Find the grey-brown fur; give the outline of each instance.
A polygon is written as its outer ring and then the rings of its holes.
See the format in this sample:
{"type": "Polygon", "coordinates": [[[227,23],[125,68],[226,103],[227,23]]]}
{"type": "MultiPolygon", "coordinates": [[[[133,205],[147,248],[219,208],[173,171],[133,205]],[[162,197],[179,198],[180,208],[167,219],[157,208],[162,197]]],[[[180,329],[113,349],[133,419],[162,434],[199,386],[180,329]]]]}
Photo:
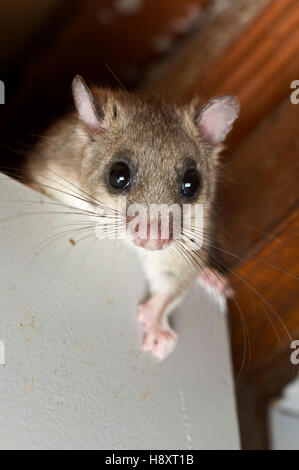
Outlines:
{"type": "Polygon", "coordinates": [[[117,210],[119,192],[109,186],[109,174],[112,164],[117,161],[123,161],[130,166],[132,177],[130,188],[125,192],[128,204],[140,203],[149,208],[150,204],[204,204],[204,247],[195,254],[197,262],[192,262],[192,257],[167,249],[154,253],[141,249],[141,257],[150,286],[150,290],[155,307],[145,304],[140,307],[147,311],[153,309],[152,317],[157,321],[151,330],[146,331],[146,348],[158,357],[165,357],[172,349],[176,336],[166,322],[166,313],[187,290],[208,262],[208,251],[205,246],[210,231],[211,209],[216,187],[218,155],[224,140],[238,114],[238,103],[230,96],[216,98],[200,108],[196,101],[188,105],[165,102],[161,99],[137,96],[123,91],[114,92],[97,88],[90,91],[79,77],[73,81],[73,90],[77,111],[57,122],[40,141],[29,156],[27,169],[29,178],[46,193],[65,203],[85,209],[89,205],[81,199],[88,199],[94,211],[94,200],[117,210]],[[190,167],[195,168],[201,177],[201,189],[189,200],[182,194],[181,185],[184,172],[190,167]],[[81,197],[72,197],[75,188],[81,197]],[[157,353],[157,345],[162,344],[157,353]]]}
{"type": "Polygon", "coordinates": [[[204,138],[200,138],[192,121],[194,109],[190,106],[186,106],[167,103],[160,99],[142,98],[122,91],[114,92],[94,89],[94,96],[99,95],[98,106],[102,108],[103,95],[109,97],[106,104],[106,119],[109,123],[109,130],[91,138],[75,113],[67,116],[53,126],[35,148],[29,157],[28,170],[29,177],[38,184],[38,174],[43,173],[43,167],[51,168],[55,164],[62,172],[65,177],[71,180],[75,177],[83,189],[100,199],[109,195],[111,202],[118,197],[105,185],[105,176],[111,162],[121,157],[129,159],[136,171],[132,188],[126,195],[129,203],[137,202],[145,204],[183,202],[184,199],[178,190],[178,180],[189,161],[194,161],[201,175],[203,187],[196,200],[191,202],[207,202],[212,200],[215,189],[216,178],[215,149],[204,138]],[[117,104],[117,118],[113,117],[112,102],[117,104]]]}

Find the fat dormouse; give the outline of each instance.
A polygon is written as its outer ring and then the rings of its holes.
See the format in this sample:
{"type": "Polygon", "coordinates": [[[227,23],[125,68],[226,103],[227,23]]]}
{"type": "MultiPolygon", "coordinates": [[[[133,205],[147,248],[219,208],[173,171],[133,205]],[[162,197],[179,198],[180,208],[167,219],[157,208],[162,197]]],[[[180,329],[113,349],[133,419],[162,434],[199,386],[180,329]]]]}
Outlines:
{"type": "Polygon", "coordinates": [[[225,278],[209,266],[209,252],[213,233],[212,214],[217,182],[219,157],[224,141],[239,113],[239,102],[230,95],[216,97],[201,105],[196,98],[186,105],[169,102],[160,98],[139,96],[122,90],[114,91],[97,87],[89,89],[81,76],[76,76],[71,86],[76,110],[68,114],[51,126],[29,154],[26,171],[32,185],[36,188],[63,203],[77,208],[90,216],[96,227],[104,226],[107,234],[115,233],[117,228],[122,235],[121,239],[136,249],[140,257],[149,284],[150,298],[138,307],[137,316],[144,326],[143,350],[148,351],[161,361],[173,350],[178,336],[168,324],[168,315],[177,303],[188,291],[198,277],[218,292],[229,295],[231,291],[225,278]],[[152,208],[160,206],[178,209],[169,212],[165,231],[161,214],[158,210],[153,216],[152,208]],[[200,224],[195,223],[195,207],[202,207],[200,224]],[[189,224],[184,223],[184,210],[187,206],[190,210],[189,224]],[[136,212],[136,207],[143,207],[142,218],[140,210],[136,212]],[[120,210],[120,199],[125,202],[120,210]]]}

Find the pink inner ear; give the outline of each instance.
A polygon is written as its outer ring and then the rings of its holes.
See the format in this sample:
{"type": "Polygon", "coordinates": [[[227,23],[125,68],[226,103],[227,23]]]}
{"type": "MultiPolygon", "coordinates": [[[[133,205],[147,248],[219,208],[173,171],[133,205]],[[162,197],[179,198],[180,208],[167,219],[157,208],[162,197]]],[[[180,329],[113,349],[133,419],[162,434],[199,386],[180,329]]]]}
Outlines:
{"type": "Polygon", "coordinates": [[[85,125],[92,133],[96,133],[101,132],[105,130],[101,123],[94,104],[92,95],[88,88],[86,87],[81,79],[75,77],[73,84],[73,91],[74,99],[79,116],[80,119],[85,125]]]}
{"type": "Polygon", "coordinates": [[[98,120],[89,95],[82,85],[77,88],[75,97],[76,103],[80,118],[87,126],[96,129],[99,125],[98,120]]]}
{"type": "Polygon", "coordinates": [[[231,129],[233,123],[238,116],[239,112],[238,102],[232,97],[227,98],[216,98],[214,102],[212,101],[201,114],[198,127],[209,140],[216,144],[224,141],[228,133],[231,129]]]}

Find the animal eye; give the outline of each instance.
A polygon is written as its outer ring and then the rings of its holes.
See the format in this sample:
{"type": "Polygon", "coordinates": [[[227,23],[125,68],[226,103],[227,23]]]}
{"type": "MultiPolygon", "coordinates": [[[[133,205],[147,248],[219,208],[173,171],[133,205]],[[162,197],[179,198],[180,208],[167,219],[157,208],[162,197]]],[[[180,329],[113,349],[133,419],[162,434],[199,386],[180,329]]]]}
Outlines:
{"type": "Polygon", "coordinates": [[[109,182],[112,187],[116,189],[123,190],[128,189],[130,185],[131,181],[131,176],[129,167],[125,163],[121,162],[115,162],[111,168],[109,176],[109,182]]]}
{"type": "Polygon", "coordinates": [[[197,191],[199,188],[201,183],[200,176],[196,170],[194,169],[190,169],[185,172],[183,179],[181,187],[182,192],[185,196],[190,197],[194,196],[197,191]]]}

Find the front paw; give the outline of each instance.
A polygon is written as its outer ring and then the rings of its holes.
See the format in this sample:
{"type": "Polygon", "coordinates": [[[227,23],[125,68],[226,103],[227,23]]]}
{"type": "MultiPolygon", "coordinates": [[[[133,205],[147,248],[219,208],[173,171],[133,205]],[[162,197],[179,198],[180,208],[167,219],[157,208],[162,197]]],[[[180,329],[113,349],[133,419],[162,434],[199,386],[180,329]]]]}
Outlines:
{"type": "Polygon", "coordinates": [[[177,334],[173,330],[169,328],[164,330],[158,327],[149,328],[145,333],[142,346],[142,349],[149,352],[160,361],[164,359],[172,352],[175,347],[177,340],[177,334]]]}

